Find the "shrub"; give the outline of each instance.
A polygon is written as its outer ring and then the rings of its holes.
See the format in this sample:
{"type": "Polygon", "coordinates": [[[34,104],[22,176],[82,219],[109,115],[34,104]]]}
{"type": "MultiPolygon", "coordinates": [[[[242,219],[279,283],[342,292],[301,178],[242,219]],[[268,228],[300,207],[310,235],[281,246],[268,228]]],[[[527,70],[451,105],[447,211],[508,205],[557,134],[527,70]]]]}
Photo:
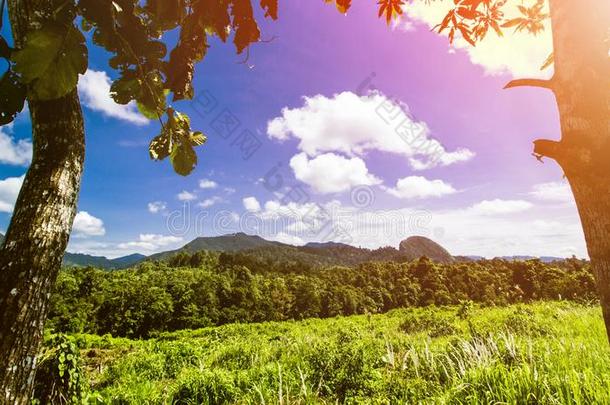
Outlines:
{"type": "Polygon", "coordinates": [[[34,392],[34,403],[43,404],[77,404],[83,402],[88,390],[81,366],[81,359],[79,349],[72,339],[62,334],[50,335],[42,352],[37,369],[34,392]]]}
{"type": "Polygon", "coordinates": [[[233,403],[237,397],[238,390],[231,374],[227,371],[219,369],[212,370],[191,370],[179,376],[173,391],[173,403],[177,405],[211,405],[233,403]]]}

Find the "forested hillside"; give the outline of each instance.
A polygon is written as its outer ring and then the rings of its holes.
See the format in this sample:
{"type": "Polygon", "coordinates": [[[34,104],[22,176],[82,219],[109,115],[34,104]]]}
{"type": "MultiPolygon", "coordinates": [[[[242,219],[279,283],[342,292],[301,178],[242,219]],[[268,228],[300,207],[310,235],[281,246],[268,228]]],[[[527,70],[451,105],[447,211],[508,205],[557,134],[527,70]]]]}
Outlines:
{"type": "Polygon", "coordinates": [[[525,261],[483,260],[473,262],[442,264],[423,258],[408,262],[368,262],[351,267],[332,264],[335,258],[315,255],[293,248],[278,247],[244,252],[215,252],[179,253],[166,262],[145,262],[130,270],[109,272],[93,268],[69,268],[62,271],[52,296],[49,327],[60,332],[82,332],[132,337],[148,337],[160,332],[197,328],[236,322],[255,322],[387,312],[392,309],[417,306],[457,304],[468,300],[487,305],[499,305],[543,299],[585,301],[595,301],[593,277],[588,262],[572,259],[547,265],[538,260],[525,261]]]}

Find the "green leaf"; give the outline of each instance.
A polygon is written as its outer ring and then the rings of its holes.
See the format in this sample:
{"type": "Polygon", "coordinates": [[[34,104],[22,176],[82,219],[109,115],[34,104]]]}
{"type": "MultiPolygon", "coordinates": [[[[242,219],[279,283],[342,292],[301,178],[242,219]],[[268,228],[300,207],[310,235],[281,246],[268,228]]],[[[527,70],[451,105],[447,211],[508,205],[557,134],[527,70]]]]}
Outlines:
{"type": "Polygon", "coordinates": [[[156,108],[151,108],[147,105],[139,101],[136,103],[139,111],[142,115],[151,120],[159,119],[159,115],[156,108]]]}
{"type": "Polygon", "coordinates": [[[24,85],[20,81],[18,76],[13,72],[9,70],[4,74],[0,80],[0,125],[5,125],[13,121],[17,114],[23,110],[25,100],[27,91],[24,85]]]}
{"type": "Polygon", "coordinates": [[[151,143],[149,149],[150,156],[154,160],[162,160],[169,156],[175,171],[179,174],[185,176],[191,173],[197,164],[198,158],[193,148],[205,143],[207,139],[201,132],[192,132],[190,126],[190,120],[188,116],[175,111],[171,108],[167,110],[168,120],[164,126],[160,135],[154,138],[151,143]]]}
{"type": "Polygon", "coordinates": [[[170,159],[175,171],[182,176],[186,176],[190,174],[194,169],[197,163],[197,156],[192,146],[187,144],[182,144],[180,145],[175,145],[170,156],[170,159]]]}
{"type": "Polygon", "coordinates": [[[152,139],[149,148],[149,152],[151,159],[156,160],[162,160],[170,155],[170,138],[165,132],[152,139]]]}
{"type": "Polygon", "coordinates": [[[21,50],[14,52],[12,58],[15,63],[15,71],[20,74],[23,82],[29,84],[32,97],[42,100],[47,100],[59,98],[67,94],[76,87],[79,74],[84,74],[87,68],[88,56],[84,35],[74,26],[64,26],[52,23],[36,31],[31,32],[27,35],[25,46],[21,50]]]}
{"type": "Polygon", "coordinates": [[[146,117],[150,119],[157,119],[163,115],[166,107],[166,94],[163,87],[163,82],[158,72],[149,72],[145,78],[139,82],[140,88],[139,92],[136,96],[137,105],[140,112],[146,117]]]}
{"type": "Polygon", "coordinates": [[[192,146],[199,146],[204,144],[207,140],[207,138],[203,133],[199,132],[195,132],[190,135],[190,142],[192,146]]]}
{"type": "Polygon", "coordinates": [[[110,89],[110,95],[116,103],[125,105],[134,100],[140,92],[141,82],[136,77],[134,72],[129,71],[124,73],[122,77],[113,82],[110,89]]]}

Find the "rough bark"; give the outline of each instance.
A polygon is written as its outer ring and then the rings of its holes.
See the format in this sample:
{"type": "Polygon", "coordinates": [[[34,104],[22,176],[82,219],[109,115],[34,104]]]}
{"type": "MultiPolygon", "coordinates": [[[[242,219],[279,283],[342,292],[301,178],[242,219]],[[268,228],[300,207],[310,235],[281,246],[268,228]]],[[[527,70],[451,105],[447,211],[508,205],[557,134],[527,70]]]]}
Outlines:
{"type": "MultiPolygon", "coordinates": [[[[49,297],[60,267],[75,215],[85,152],[83,118],[77,93],[75,89],[68,95],[60,99],[48,101],[29,101],[33,141],[33,160],[24,180],[0,254],[0,403],[13,404],[29,404],[34,381],[36,358],[42,338],[44,325],[47,315],[49,297]]],[[[40,8],[45,1],[25,0],[10,0],[9,13],[16,45],[20,45],[28,29],[35,26],[34,11],[40,8]]]]}
{"type": "Polygon", "coordinates": [[[537,141],[535,153],[554,158],[561,166],[571,185],[580,216],[590,258],[595,276],[607,331],[610,340],[610,60],[609,56],[610,42],[610,2],[606,0],[550,0],[554,45],[555,71],[552,88],[556,97],[561,123],[561,142],[537,141]]]}

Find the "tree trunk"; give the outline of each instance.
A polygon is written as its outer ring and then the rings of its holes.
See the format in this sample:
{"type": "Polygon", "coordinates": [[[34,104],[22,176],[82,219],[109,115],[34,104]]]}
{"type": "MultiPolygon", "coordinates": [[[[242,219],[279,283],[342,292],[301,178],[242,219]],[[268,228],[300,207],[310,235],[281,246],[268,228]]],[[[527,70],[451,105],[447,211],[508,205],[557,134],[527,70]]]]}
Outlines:
{"type": "Polygon", "coordinates": [[[610,340],[610,56],[610,2],[606,0],[550,0],[554,45],[555,71],[551,86],[555,94],[560,115],[562,136],[560,142],[536,141],[536,153],[554,158],[561,166],[571,185],[581,220],[589,254],[598,289],[607,332],[610,340]]]}
{"type": "MultiPolygon", "coordinates": [[[[33,130],[33,160],[24,180],[0,254],[0,403],[13,404],[29,404],[34,379],[36,359],[42,338],[44,325],[47,315],[49,298],[59,270],[68,241],[75,214],[84,160],[85,146],[83,120],[79,99],[76,90],[61,99],[46,101],[28,100],[33,130]]],[[[16,45],[20,46],[28,29],[34,26],[34,13],[49,2],[31,0],[9,0],[9,14],[16,45]]]]}

